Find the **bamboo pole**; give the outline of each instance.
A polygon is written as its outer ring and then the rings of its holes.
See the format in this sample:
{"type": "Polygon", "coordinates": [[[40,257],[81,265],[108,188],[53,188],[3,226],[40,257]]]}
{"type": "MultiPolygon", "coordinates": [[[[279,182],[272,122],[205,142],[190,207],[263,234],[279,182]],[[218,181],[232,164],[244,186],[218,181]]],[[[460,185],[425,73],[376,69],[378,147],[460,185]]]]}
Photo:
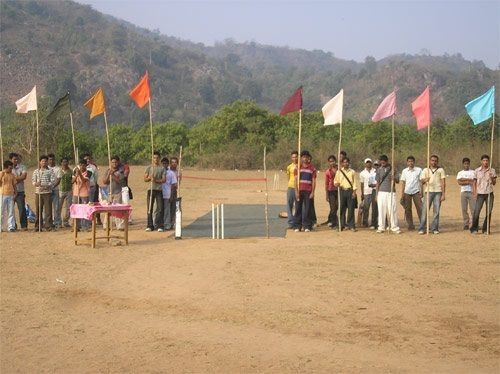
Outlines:
{"type": "Polygon", "coordinates": [[[388,232],[391,233],[393,214],[393,210],[394,198],[393,194],[394,190],[394,180],[395,176],[394,161],[395,136],[394,117],[394,113],[392,116],[392,122],[391,126],[392,128],[391,157],[391,184],[390,188],[389,211],[389,228],[388,232]]]}
{"type": "Polygon", "coordinates": [[[2,171],[3,169],[3,164],[4,160],[3,155],[4,155],[3,148],[3,141],[2,132],[1,119],[0,122],[0,148],[1,166],[0,165],[2,171]]]}
{"type": "Polygon", "coordinates": [[[265,213],[266,231],[266,235],[269,240],[270,235],[269,230],[268,207],[268,203],[269,199],[268,194],[267,170],[266,161],[266,147],[264,147],[263,164],[264,169],[265,189],[265,213]]]}
{"type": "MultiPolygon", "coordinates": [[[[108,168],[111,172],[111,158],[110,143],[108,125],[107,120],[106,111],[104,111],[104,117],[106,132],[107,143],[108,157],[108,168]]],[[[111,199],[112,183],[113,183],[112,178],[112,173],[109,173],[109,180],[108,199],[108,203],[111,203],[111,199]]]]}
{"type": "Polygon", "coordinates": [[[426,235],[429,235],[430,222],[429,221],[430,204],[429,191],[429,187],[431,174],[430,165],[430,126],[431,128],[430,122],[427,128],[428,129],[427,136],[427,175],[428,179],[426,183],[426,207],[425,205],[426,211],[426,235]]]}
{"type": "Polygon", "coordinates": [[[150,200],[148,204],[149,208],[147,213],[152,215],[153,209],[153,190],[154,168],[154,150],[153,133],[152,112],[151,101],[151,97],[148,101],[149,114],[150,126],[151,148],[151,168],[150,172],[151,172],[150,194],[150,200]]]}
{"type": "MultiPolygon", "coordinates": [[[[35,112],[36,124],[37,146],[37,152],[38,172],[38,176],[39,182],[41,185],[41,177],[40,160],[39,131],[39,125],[38,110],[37,108],[35,112]]],[[[42,186],[39,186],[38,203],[38,210],[39,214],[38,221],[38,231],[41,232],[42,215],[41,208],[41,200],[40,187],[42,186]]],[[[35,190],[36,192],[36,187],[35,190]]]]}
{"type": "Polygon", "coordinates": [[[179,199],[180,193],[180,186],[181,182],[180,180],[181,172],[182,154],[183,148],[181,144],[179,151],[179,158],[178,167],[178,171],[177,176],[178,174],[177,183],[177,196],[179,199]]]}
{"type": "MultiPolygon", "coordinates": [[[[494,139],[495,117],[495,113],[493,113],[492,120],[491,140],[490,147],[490,172],[493,165],[493,157],[494,139]]],[[[489,193],[488,196],[487,203],[487,207],[486,211],[487,215],[487,235],[491,234],[490,233],[490,229],[491,221],[492,208],[490,211],[490,201],[491,193],[489,193]]]]}
{"type": "Polygon", "coordinates": [[[301,158],[301,142],[302,120],[302,109],[300,109],[299,112],[299,121],[298,142],[298,160],[296,168],[297,174],[295,180],[296,186],[295,193],[296,191],[295,202],[295,212],[297,211],[298,207],[297,208],[300,198],[300,180],[301,158]],[[297,194],[299,197],[299,199],[297,199],[297,194]]]}
{"type": "MultiPolygon", "coordinates": [[[[340,184],[337,188],[338,196],[338,207],[337,211],[338,219],[338,228],[339,234],[342,230],[341,223],[341,192],[340,194],[341,189],[340,184]]],[[[337,164],[338,164],[337,168],[337,172],[340,171],[341,167],[342,167],[340,157],[342,138],[342,122],[340,122],[339,139],[337,164]]]]}

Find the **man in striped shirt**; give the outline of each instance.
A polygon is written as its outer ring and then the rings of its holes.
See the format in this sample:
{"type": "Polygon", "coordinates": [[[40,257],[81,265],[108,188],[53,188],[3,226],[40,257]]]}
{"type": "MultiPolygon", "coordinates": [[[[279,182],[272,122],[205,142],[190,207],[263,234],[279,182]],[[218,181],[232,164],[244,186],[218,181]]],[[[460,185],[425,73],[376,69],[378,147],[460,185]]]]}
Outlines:
{"type": "MultiPolygon", "coordinates": [[[[301,164],[299,172],[298,185],[296,183],[296,195],[295,195],[297,202],[294,223],[294,231],[297,232],[302,229],[306,232],[310,232],[312,229],[312,223],[310,218],[311,200],[313,198],[316,185],[316,180],[317,172],[315,168],[311,163],[311,154],[307,151],[303,151],[301,154],[301,164]]],[[[297,169],[294,174],[297,175],[297,169]]]]}
{"type": "Polygon", "coordinates": [[[38,230],[42,223],[46,231],[50,231],[52,226],[51,218],[52,214],[52,209],[51,198],[52,190],[56,180],[55,175],[48,167],[48,156],[42,155],[39,160],[39,168],[34,171],[32,177],[32,183],[35,187],[35,200],[37,221],[35,223],[35,229],[38,230]],[[43,222],[42,219],[42,213],[43,215],[43,222]]]}

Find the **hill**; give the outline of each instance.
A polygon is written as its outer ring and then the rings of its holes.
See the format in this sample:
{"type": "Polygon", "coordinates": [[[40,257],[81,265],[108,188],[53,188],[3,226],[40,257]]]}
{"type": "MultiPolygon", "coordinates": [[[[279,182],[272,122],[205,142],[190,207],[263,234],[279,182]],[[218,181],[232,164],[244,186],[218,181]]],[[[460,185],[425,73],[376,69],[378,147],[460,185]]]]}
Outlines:
{"type": "Polygon", "coordinates": [[[100,86],[104,87],[110,123],[129,123],[138,128],[147,120],[147,112],[136,109],[128,97],[128,92],[145,70],[149,69],[154,93],[153,109],[155,121],[181,121],[191,126],[223,106],[240,99],[249,99],[270,110],[277,111],[297,86],[304,85],[304,110],[316,111],[342,87],[345,91],[346,117],[361,121],[367,120],[381,99],[396,86],[398,90],[399,121],[412,121],[409,103],[422,91],[426,84],[431,84],[433,89],[433,116],[451,120],[463,114],[463,104],[496,82],[498,72],[485,67],[483,63],[466,61],[459,55],[435,57],[424,54],[417,56],[405,55],[390,56],[378,61],[368,56],[363,64],[336,58],[332,53],[267,46],[252,42],[239,43],[229,40],[211,47],[163,35],[102,14],[87,6],[68,1],[31,1],[27,2],[1,1],[0,28],[1,45],[0,64],[1,106],[6,110],[13,110],[13,102],[28,91],[36,83],[49,106],[69,88],[77,111],[77,122],[81,125],[87,122],[81,103],[100,86]]]}

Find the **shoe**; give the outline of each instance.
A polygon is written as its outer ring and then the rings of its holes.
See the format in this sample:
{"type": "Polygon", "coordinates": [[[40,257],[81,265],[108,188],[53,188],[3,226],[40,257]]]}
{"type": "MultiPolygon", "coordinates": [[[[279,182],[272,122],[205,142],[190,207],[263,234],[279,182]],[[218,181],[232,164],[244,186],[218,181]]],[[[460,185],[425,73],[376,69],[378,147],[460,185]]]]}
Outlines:
{"type": "Polygon", "coordinates": [[[357,232],[357,229],[353,227],[354,228],[350,228],[350,231],[355,232],[357,232]]]}
{"type": "Polygon", "coordinates": [[[369,229],[371,230],[375,230],[376,229],[375,226],[370,226],[369,229]]]}
{"type": "Polygon", "coordinates": [[[328,222],[327,225],[328,227],[332,227],[332,223],[330,222],[328,222]]]}
{"type": "Polygon", "coordinates": [[[150,232],[153,230],[149,227],[145,229],[146,232],[150,232]]]}
{"type": "Polygon", "coordinates": [[[463,230],[466,231],[464,230],[469,230],[469,226],[468,225],[464,225],[463,230]]]}
{"type": "Polygon", "coordinates": [[[376,229],[376,233],[384,233],[384,230],[382,230],[378,229],[377,231],[376,229]]]}
{"type": "Polygon", "coordinates": [[[434,229],[433,234],[438,235],[436,234],[440,234],[440,231],[439,230],[435,230],[434,229]]]}
{"type": "Polygon", "coordinates": [[[296,228],[295,227],[294,232],[300,232],[300,229],[296,228]]]}
{"type": "Polygon", "coordinates": [[[421,235],[425,234],[425,231],[421,230],[419,230],[418,234],[421,235]]]}
{"type": "Polygon", "coordinates": [[[10,232],[16,232],[16,229],[15,228],[11,228],[7,230],[10,232]]]}
{"type": "Polygon", "coordinates": [[[157,232],[164,232],[164,229],[160,228],[159,229],[158,227],[157,232]]]}
{"type": "Polygon", "coordinates": [[[338,231],[338,226],[332,226],[331,229],[337,231],[338,231]]]}
{"type": "Polygon", "coordinates": [[[398,235],[401,234],[401,231],[399,230],[395,231],[393,231],[393,233],[398,235]]]}
{"type": "Polygon", "coordinates": [[[311,230],[307,228],[303,231],[306,232],[310,232],[311,230]]]}

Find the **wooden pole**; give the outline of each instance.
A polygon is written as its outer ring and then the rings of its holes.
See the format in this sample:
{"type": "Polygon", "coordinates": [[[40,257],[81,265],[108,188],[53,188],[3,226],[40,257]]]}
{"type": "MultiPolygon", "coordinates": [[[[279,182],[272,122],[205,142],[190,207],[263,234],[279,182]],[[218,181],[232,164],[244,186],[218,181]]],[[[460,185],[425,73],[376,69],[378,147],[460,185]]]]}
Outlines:
{"type": "MultiPolygon", "coordinates": [[[[337,211],[338,219],[338,228],[339,234],[342,230],[341,223],[341,195],[340,190],[341,192],[341,187],[339,186],[337,187],[338,197],[338,207],[337,211]]],[[[338,164],[337,169],[338,167],[337,172],[340,171],[341,166],[342,168],[340,157],[342,138],[342,122],[340,122],[339,137],[338,149],[338,153],[337,164],[338,164]]]]}
{"type": "Polygon", "coordinates": [[[70,119],[72,135],[72,139],[74,152],[74,161],[75,165],[78,165],[79,160],[77,158],[78,155],[77,154],[75,136],[73,120],[73,116],[71,110],[70,112],[70,119]]]}
{"type": "Polygon", "coordinates": [[[299,121],[298,142],[298,160],[296,168],[297,172],[296,179],[295,178],[296,184],[296,195],[294,199],[295,203],[295,211],[297,211],[298,200],[297,199],[297,195],[298,193],[300,199],[300,188],[299,184],[300,180],[301,158],[300,153],[301,155],[301,139],[302,117],[302,109],[300,109],[299,112],[299,121]]]}
{"type": "MultiPolygon", "coordinates": [[[[493,113],[492,122],[491,138],[490,149],[490,171],[493,166],[493,159],[494,139],[495,118],[495,113],[493,113]]],[[[491,193],[489,193],[488,196],[487,203],[487,207],[486,211],[487,215],[487,235],[491,234],[490,233],[491,218],[492,208],[490,211],[490,199],[491,193]]]]}
{"type": "Polygon", "coordinates": [[[266,147],[264,147],[263,164],[264,169],[265,189],[265,213],[266,231],[266,235],[269,240],[270,235],[269,230],[268,207],[268,199],[269,201],[268,194],[268,187],[267,176],[266,155],[266,147]]]}
{"type": "MultiPolygon", "coordinates": [[[[36,109],[35,113],[36,123],[37,145],[37,151],[38,173],[38,177],[40,184],[41,182],[41,175],[40,162],[39,157],[40,159],[39,132],[39,124],[38,113],[38,109],[36,109]]],[[[41,206],[41,200],[40,187],[42,186],[39,186],[38,203],[38,210],[39,214],[38,221],[38,231],[41,232],[42,217],[41,206]]]]}
{"type": "Polygon", "coordinates": [[[389,210],[389,229],[388,231],[390,234],[391,230],[393,215],[393,210],[394,198],[393,194],[394,190],[394,182],[395,174],[394,163],[395,141],[395,136],[394,117],[394,113],[392,116],[392,132],[391,155],[391,187],[390,191],[389,210]]]}
{"type": "Polygon", "coordinates": [[[181,172],[182,154],[183,148],[181,144],[179,151],[179,158],[178,169],[178,173],[177,173],[179,177],[177,181],[177,197],[180,197],[180,180],[181,172]]]}
{"type": "Polygon", "coordinates": [[[3,155],[4,155],[3,148],[3,140],[1,128],[1,120],[0,123],[0,148],[1,166],[0,165],[2,171],[3,169],[3,164],[4,160],[3,155]]]}
{"type": "MultiPolygon", "coordinates": [[[[111,160],[110,143],[108,126],[106,114],[106,111],[104,111],[104,117],[106,132],[107,141],[108,159],[108,167],[111,172],[111,160]]],[[[108,196],[108,200],[109,204],[112,200],[111,198],[112,184],[112,173],[110,173],[109,176],[109,183],[108,196]]]]}
{"type": "Polygon", "coordinates": [[[429,178],[426,185],[426,207],[425,205],[426,211],[426,234],[429,235],[430,222],[429,221],[430,202],[429,193],[429,187],[431,174],[430,165],[430,126],[431,128],[430,122],[428,126],[427,139],[427,177],[429,178]]]}
{"type": "Polygon", "coordinates": [[[154,168],[154,160],[153,162],[154,154],[154,150],[153,133],[152,112],[151,101],[151,97],[148,102],[149,114],[150,126],[151,148],[151,171],[150,169],[151,174],[150,195],[150,200],[148,204],[149,208],[149,214],[152,214],[153,208],[153,196],[152,198],[153,190],[154,168]]]}

